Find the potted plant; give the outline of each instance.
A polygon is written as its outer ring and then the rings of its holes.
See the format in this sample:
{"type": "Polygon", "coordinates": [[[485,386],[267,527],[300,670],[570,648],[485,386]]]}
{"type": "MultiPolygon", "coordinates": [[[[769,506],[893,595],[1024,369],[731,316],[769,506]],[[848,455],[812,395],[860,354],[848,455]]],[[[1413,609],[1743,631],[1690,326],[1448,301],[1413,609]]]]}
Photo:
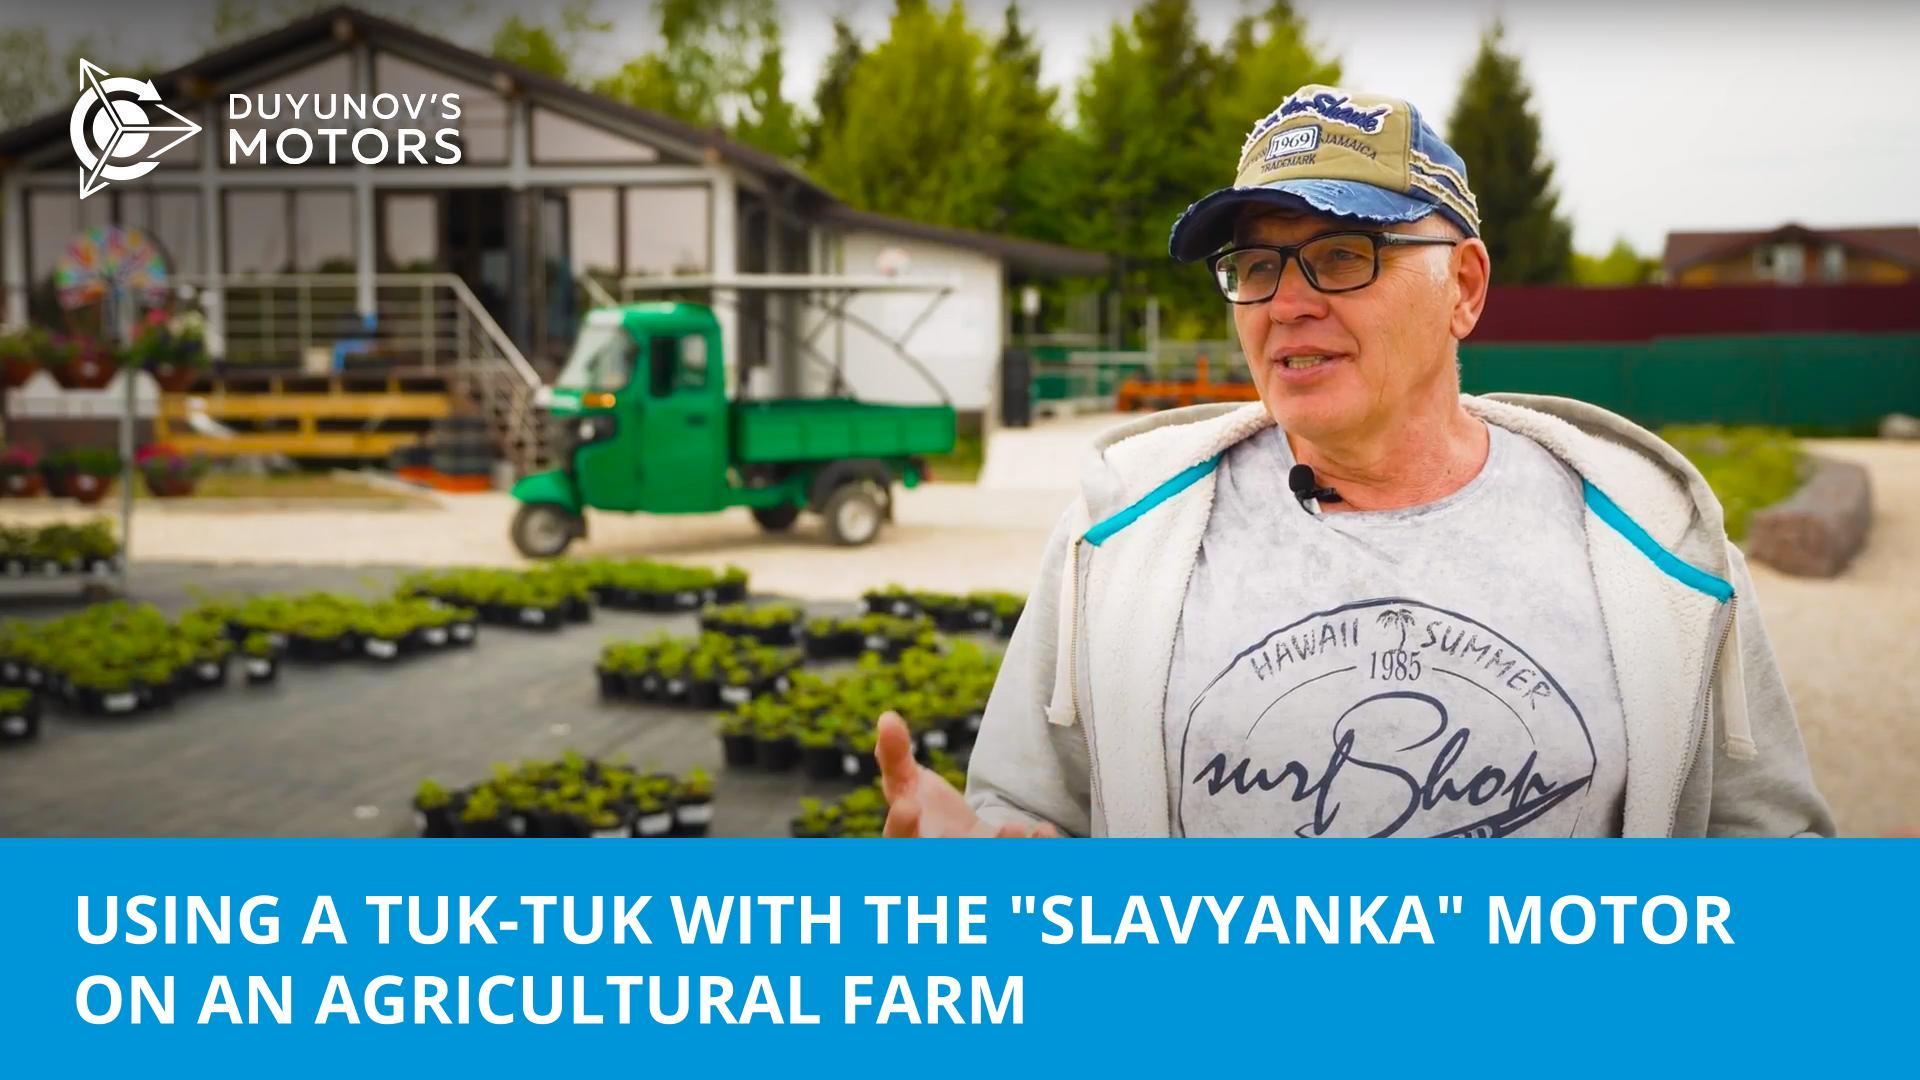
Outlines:
{"type": "Polygon", "coordinates": [[[800,729],[793,736],[798,746],[801,765],[808,778],[818,780],[830,780],[840,778],[843,770],[841,752],[838,745],[839,733],[836,728],[817,723],[800,729]]]}
{"type": "Polygon", "coordinates": [[[101,390],[111,382],[116,368],[111,348],[106,343],[90,338],[66,339],[56,336],[50,339],[43,364],[63,389],[101,390]]]}
{"type": "Polygon", "coordinates": [[[38,698],[29,690],[22,688],[0,689],[0,745],[28,741],[38,736],[40,723],[40,708],[38,698]]]}
{"type": "Polygon", "coordinates": [[[705,770],[697,767],[690,770],[684,779],[680,781],[674,794],[674,836],[697,837],[706,835],[712,822],[714,810],[713,804],[714,790],[712,776],[705,770]]]}
{"type": "Polygon", "coordinates": [[[635,785],[633,793],[635,812],[631,835],[637,838],[664,838],[672,833],[675,823],[675,808],[671,800],[671,777],[666,785],[650,782],[652,777],[635,785]]]}
{"type": "Polygon", "coordinates": [[[723,715],[719,719],[718,727],[723,747],[723,760],[728,767],[741,768],[753,766],[756,761],[756,746],[754,735],[752,714],[743,708],[723,715]]]}
{"type": "Polygon", "coordinates": [[[122,715],[134,712],[142,702],[131,669],[109,665],[97,658],[84,658],[64,674],[78,703],[86,711],[101,715],[122,715]]]}
{"type": "Polygon", "coordinates": [[[129,366],[147,371],[164,392],[184,392],[207,365],[208,360],[204,345],[204,318],[197,312],[191,311],[169,316],[165,310],[156,308],[149,312],[127,351],[125,360],[129,366]]]}
{"type": "Polygon", "coordinates": [[[890,584],[881,589],[867,591],[861,595],[865,614],[882,614],[908,618],[918,613],[918,608],[911,594],[902,585],[890,584]]]}
{"type": "Polygon", "coordinates": [[[40,367],[50,352],[50,341],[46,332],[38,327],[22,326],[0,332],[0,388],[13,389],[23,386],[40,367]]]}
{"type": "Polygon", "coordinates": [[[443,838],[455,835],[455,820],[456,807],[453,794],[432,778],[427,778],[422,781],[413,799],[416,826],[421,836],[428,838],[443,838]]]}
{"type": "Polygon", "coordinates": [[[240,646],[244,661],[244,669],[247,684],[257,686],[272,683],[277,677],[280,649],[269,634],[257,631],[246,634],[240,646]]]}
{"type": "Polygon", "coordinates": [[[514,835],[509,823],[508,813],[499,796],[490,785],[482,784],[469,794],[455,819],[455,836],[467,838],[502,838],[514,835]]]}
{"type": "Polygon", "coordinates": [[[837,834],[840,813],[838,805],[829,805],[814,796],[801,799],[801,811],[790,822],[790,834],[796,838],[827,838],[837,834]]]}
{"type": "Polygon", "coordinates": [[[206,469],[205,462],[198,458],[189,458],[165,444],[150,444],[137,451],[135,459],[136,468],[142,475],[149,492],[156,497],[177,497],[190,495],[206,469]]]}
{"type": "Polygon", "coordinates": [[[36,450],[27,446],[10,446],[0,453],[0,492],[10,497],[32,497],[40,495],[43,489],[43,479],[40,469],[40,456],[36,450]]]}
{"type": "Polygon", "coordinates": [[[851,779],[866,781],[878,777],[877,761],[874,756],[876,737],[874,731],[868,727],[861,727],[843,734],[840,741],[841,763],[842,774],[851,779]]]}
{"type": "Polygon", "coordinates": [[[754,702],[753,729],[755,762],[759,767],[773,771],[786,771],[798,761],[799,747],[794,737],[796,729],[794,711],[788,704],[770,702],[754,702]]]}
{"type": "Polygon", "coordinates": [[[114,479],[121,470],[121,460],[117,452],[103,448],[82,448],[68,452],[67,463],[72,470],[71,485],[71,496],[82,505],[93,505],[101,501],[111,489],[114,479]]]}

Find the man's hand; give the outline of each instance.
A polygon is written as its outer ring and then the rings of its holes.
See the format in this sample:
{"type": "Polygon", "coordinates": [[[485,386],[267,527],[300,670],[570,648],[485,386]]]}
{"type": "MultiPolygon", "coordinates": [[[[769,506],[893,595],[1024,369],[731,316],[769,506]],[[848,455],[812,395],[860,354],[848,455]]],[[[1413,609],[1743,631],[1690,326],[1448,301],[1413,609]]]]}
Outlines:
{"type": "Polygon", "coordinates": [[[1058,837],[1055,827],[1044,823],[1030,828],[1013,822],[995,828],[981,820],[967,803],[964,796],[936,773],[913,760],[910,734],[902,717],[889,711],[878,722],[875,753],[889,810],[884,829],[885,837],[1058,837]]]}

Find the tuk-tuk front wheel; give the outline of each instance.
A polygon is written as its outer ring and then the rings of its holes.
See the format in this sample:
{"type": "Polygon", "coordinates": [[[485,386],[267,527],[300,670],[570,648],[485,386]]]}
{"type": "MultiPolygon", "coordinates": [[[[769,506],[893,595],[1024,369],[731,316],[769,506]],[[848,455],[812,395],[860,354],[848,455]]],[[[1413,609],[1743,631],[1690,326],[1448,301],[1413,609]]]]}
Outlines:
{"type": "Polygon", "coordinates": [[[864,545],[876,538],[885,517],[884,493],[871,481],[856,481],[841,486],[830,495],[822,509],[828,530],[835,542],[844,546],[864,545]]]}
{"type": "Polygon", "coordinates": [[[800,508],[791,504],[782,504],[774,506],[752,508],[751,513],[762,530],[771,533],[783,532],[792,527],[800,513],[800,508]]]}
{"type": "Polygon", "coordinates": [[[511,525],[511,537],[517,549],[528,558],[552,558],[561,555],[575,538],[584,532],[579,516],[561,506],[550,503],[524,503],[518,509],[511,525]]]}

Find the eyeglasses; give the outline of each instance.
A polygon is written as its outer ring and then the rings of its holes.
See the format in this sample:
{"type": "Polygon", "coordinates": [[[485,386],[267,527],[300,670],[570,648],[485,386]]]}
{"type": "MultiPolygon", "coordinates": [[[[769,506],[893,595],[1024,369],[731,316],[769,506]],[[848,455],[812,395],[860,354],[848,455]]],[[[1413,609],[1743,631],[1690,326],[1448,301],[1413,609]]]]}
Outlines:
{"type": "Polygon", "coordinates": [[[1265,303],[1275,295],[1288,262],[1297,259],[1307,283],[1321,293],[1344,293],[1364,288],[1378,279],[1381,248],[1401,246],[1457,245],[1457,239],[1376,232],[1351,231],[1321,234],[1294,246],[1249,245],[1221,252],[1208,259],[1218,288],[1229,302],[1236,304],[1265,303]]]}

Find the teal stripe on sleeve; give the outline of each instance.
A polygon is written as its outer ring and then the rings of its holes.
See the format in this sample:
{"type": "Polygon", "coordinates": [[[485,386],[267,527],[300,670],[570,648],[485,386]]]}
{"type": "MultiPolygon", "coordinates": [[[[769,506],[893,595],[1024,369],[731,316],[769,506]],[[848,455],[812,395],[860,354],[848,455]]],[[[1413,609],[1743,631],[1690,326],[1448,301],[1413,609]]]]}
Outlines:
{"type": "Polygon", "coordinates": [[[1728,581],[1706,572],[1682,560],[1657,543],[1642,527],[1622,510],[1603,492],[1583,477],[1583,485],[1586,504],[1595,514],[1632,544],[1661,570],[1678,581],[1723,603],[1734,595],[1733,586],[1728,581]]]}
{"type": "Polygon", "coordinates": [[[1157,506],[1212,472],[1216,467],[1219,459],[1216,455],[1176,474],[1124,509],[1092,525],[1083,536],[1085,540],[1097,547],[1157,506]]]}

